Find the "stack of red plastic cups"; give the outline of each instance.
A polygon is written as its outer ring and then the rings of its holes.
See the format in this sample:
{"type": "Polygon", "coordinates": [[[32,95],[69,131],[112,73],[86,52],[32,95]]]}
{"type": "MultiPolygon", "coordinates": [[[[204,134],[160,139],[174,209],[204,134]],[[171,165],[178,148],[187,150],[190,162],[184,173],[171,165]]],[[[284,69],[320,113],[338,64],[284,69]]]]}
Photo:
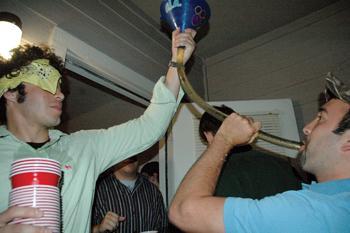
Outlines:
{"type": "Polygon", "coordinates": [[[60,162],[51,159],[41,158],[27,158],[14,161],[12,164],[10,176],[12,187],[10,194],[10,206],[36,207],[43,211],[43,217],[39,218],[15,219],[10,224],[30,224],[36,226],[43,226],[48,228],[53,232],[60,232],[60,195],[58,186],[61,175],[60,162]]]}

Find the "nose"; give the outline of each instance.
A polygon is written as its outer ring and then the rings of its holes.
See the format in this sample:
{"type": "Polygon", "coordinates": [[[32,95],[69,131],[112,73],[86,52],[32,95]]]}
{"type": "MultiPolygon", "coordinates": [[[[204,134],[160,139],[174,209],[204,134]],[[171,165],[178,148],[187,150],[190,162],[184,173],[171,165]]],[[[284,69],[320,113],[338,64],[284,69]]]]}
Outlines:
{"type": "Polygon", "coordinates": [[[55,95],[56,98],[60,100],[59,101],[63,102],[61,101],[63,101],[65,97],[63,93],[62,92],[60,87],[57,87],[57,89],[55,95]]]}
{"type": "Polygon", "coordinates": [[[303,132],[306,136],[310,134],[315,126],[317,121],[317,118],[315,118],[315,119],[308,123],[308,124],[304,126],[303,131],[303,132]]]}

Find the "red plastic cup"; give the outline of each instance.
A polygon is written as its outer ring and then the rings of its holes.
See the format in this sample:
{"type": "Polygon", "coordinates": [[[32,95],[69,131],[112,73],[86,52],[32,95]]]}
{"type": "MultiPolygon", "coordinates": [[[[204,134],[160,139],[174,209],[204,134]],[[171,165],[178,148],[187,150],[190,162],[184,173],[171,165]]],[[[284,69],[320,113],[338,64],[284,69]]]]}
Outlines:
{"type": "Polygon", "coordinates": [[[44,172],[25,172],[27,173],[23,173],[12,176],[11,179],[12,188],[17,188],[22,186],[35,185],[48,185],[57,187],[59,182],[60,176],[54,173],[44,172]]]}
{"type": "Polygon", "coordinates": [[[60,233],[60,216],[61,212],[60,207],[60,197],[58,185],[61,175],[60,162],[51,159],[41,158],[28,158],[26,159],[17,160],[12,163],[10,174],[12,189],[10,193],[9,204],[11,206],[20,206],[35,207],[40,209],[44,212],[44,216],[40,218],[23,218],[25,219],[16,218],[8,224],[31,224],[35,226],[45,226],[52,230],[55,233],[60,233]]]}

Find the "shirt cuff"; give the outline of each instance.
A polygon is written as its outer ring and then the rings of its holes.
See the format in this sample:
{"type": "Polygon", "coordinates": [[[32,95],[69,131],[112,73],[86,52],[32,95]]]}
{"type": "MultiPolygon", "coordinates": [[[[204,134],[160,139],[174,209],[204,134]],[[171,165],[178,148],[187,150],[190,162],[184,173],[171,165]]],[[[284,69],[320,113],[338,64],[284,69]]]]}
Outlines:
{"type": "Polygon", "coordinates": [[[175,103],[179,104],[184,95],[184,92],[180,85],[178,96],[176,100],[174,95],[166,86],[164,80],[165,80],[165,76],[162,76],[157,82],[154,87],[153,91],[153,95],[151,101],[153,103],[175,103]]]}

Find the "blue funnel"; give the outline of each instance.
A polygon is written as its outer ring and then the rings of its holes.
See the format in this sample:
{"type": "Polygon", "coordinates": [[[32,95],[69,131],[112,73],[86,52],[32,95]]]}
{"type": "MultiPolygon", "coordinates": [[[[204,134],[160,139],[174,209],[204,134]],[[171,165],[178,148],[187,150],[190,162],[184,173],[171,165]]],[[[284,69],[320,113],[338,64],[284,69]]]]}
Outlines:
{"type": "Polygon", "coordinates": [[[165,22],[173,31],[177,28],[180,28],[180,31],[184,31],[187,27],[196,30],[201,26],[206,23],[207,23],[210,17],[210,9],[208,5],[205,0],[162,0],[161,7],[160,5],[161,20],[165,22]]]}

